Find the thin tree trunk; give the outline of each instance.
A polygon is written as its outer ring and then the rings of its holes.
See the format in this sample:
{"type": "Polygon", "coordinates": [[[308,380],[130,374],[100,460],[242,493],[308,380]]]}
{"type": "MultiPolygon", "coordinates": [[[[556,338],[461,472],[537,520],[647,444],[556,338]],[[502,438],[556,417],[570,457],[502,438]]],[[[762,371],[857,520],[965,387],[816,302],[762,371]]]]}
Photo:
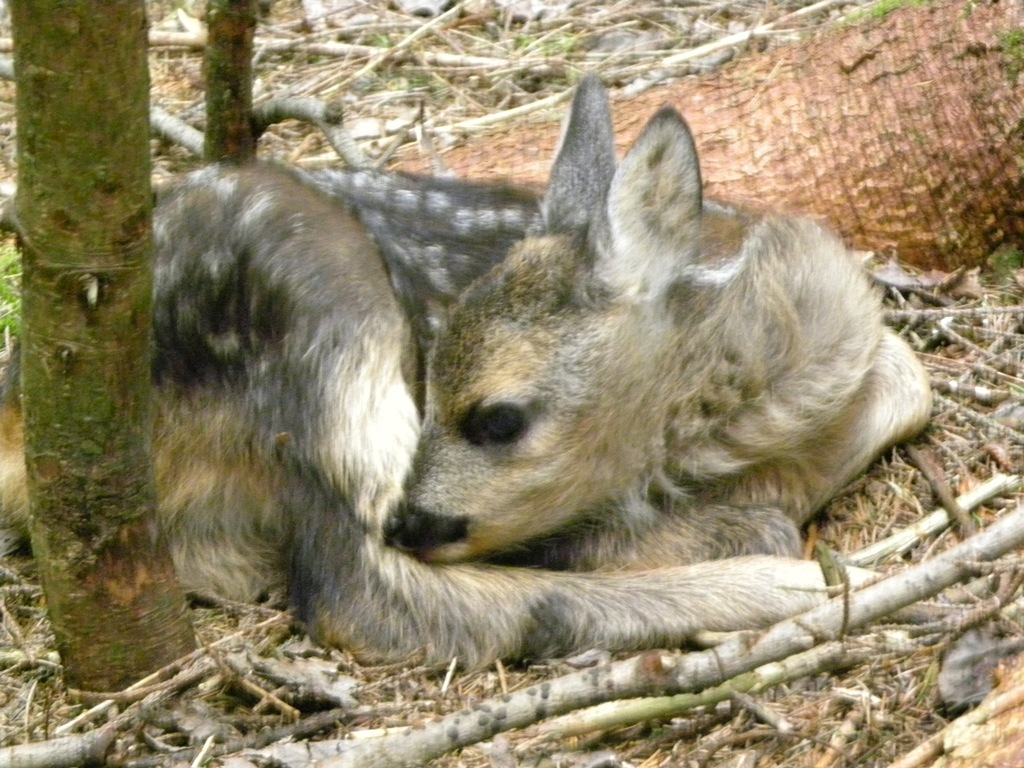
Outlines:
{"type": "Polygon", "coordinates": [[[24,264],[22,386],[31,513],[31,537],[56,638],[71,685],[94,690],[115,690],[194,648],[194,638],[167,549],[155,521],[155,494],[151,450],[151,304],[152,260],[145,4],[141,1],[96,3],[85,0],[14,0],[11,5],[16,61],[19,184],[15,202],[24,264]]]}
{"type": "Polygon", "coordinates": [[[243,162],[255,156],[256,142],[252,116],[252,66],[253,44],[257,19],[257,0],[209,0],[207,10],[208,43],[205,50],[206,124],[204,155],[207,162],[227,161],[243,162]]]}

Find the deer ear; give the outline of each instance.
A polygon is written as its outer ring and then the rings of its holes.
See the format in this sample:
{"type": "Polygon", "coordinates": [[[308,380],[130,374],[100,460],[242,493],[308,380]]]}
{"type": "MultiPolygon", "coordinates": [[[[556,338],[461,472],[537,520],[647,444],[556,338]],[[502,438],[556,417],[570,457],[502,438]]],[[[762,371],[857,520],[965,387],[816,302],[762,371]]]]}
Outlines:
{"type": "Polygon", "coordinates": [[[607,219],[596,248],[598,256],[595,266],[598,278],[621,294],[639,296],[661,295],[680,275],[698,246],[703,202],[701,177],[696,149],[689,127],[677,111],[665,106],[651,119],[614,174],[607,197],[607,219]]]}
{"type": "Polygon", "coordinates": [[[569,115],[564,124],[543,208],[547,230],[553,233],[570,233],[582,230],[602,209],[615,169],[616,158],[610,107],[606,90],[596,75],[588,74],[580,82],[574,95],[569,115]]]}

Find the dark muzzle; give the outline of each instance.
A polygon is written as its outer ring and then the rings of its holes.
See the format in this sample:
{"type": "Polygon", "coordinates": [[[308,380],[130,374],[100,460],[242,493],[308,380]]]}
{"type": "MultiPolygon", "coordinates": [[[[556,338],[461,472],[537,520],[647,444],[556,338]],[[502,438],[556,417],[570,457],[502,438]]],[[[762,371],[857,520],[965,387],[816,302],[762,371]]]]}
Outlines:
{"type": "Polygon", "coordinates": [[[429,559],[428,554],[433,549],[465,539],[468,527],[467,518],[439,515],[415,506],[403,505],[389,518],[384,527],[384,538],[387,545],[416,555],[422,559],[429,559]]]}

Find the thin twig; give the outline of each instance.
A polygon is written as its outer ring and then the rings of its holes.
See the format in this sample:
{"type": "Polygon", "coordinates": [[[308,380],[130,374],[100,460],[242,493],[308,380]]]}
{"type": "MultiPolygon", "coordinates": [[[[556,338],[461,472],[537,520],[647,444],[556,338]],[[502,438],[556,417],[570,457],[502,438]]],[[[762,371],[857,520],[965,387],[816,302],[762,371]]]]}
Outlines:
{"type": "Polygon", "coordinates": [[[405,37],[397,43],[382,50],[375,55],[361,68],[344,79],[338,87],[342,89],[368,75],[384,62],[407,49],[420,39],[432,33],[439,27],[458,17],[462,13],[464,3],[458,1],[448,10],[427,22],[405,37]]]}
{"type": "Polygon", "coordinates": [[[195,155],[202,155],[204,144],[204,136],[202,132],[189,125],[182,120],[172,116],[158,106],[152,106],[150,110],[150,128],[153,133],[166,141],[179,145],[195,155]]]}
{"type": "Polygon", "coordinates": [[[340,158],[351,168],[364,168],[370,165],[369,160],[358,146],[343,124],[343,114],[340,105],[332,105],[318,99],[290,97],[283,97],[264,102],[253,109],[253,116],[257,132],[261,133],[272,124],[288,119],[297,119],[316,125],[323,133],[340,158]]]}
{"type": "MultiPolygon", "coordinates": [[[[896,532],[886,538],[841,558],[848,564],[863,567],[869,567],[892,555],[905,552],[917,545],[920,541],[945,529],[949,525],[950,517],[946,510],[942,509],[928,515],[913,525],[896,532]]],[[[975,488],[961,495],[954,500],[958,508],[968,512],[994,498],[1015,492],[1022,486],[1021,476],[998,474],[975,488]]]]}
{"type": "Polygon", "coordinates": [[[960,308],[954,307],[935,309],[916,309],[886,310],[885,315],[886,322],[895,325],[922,322],[932,322],[948,317],[980,319],[1003,315],[1024,316],[1024,306],[999,306],[997,307],[978,307],[960,308]]]}
{"type": "Polygon", "coordinates": [[[821,1],[784,15],[768,23],[760,25],[749,30],[726,36],[714,41],[665,58],[661,62],[661,67],[670,68],[708,55],[727,47],[743,45],[756,37],[761,36],[774,31],[776,27],[798,18],[818,12],[838,4],[843,0],[819,0],[821,1]]]}
{"type": "MultiPolygon", "coordinates": [[[[209,757],[217,757],[247,750],[257,750],[279,741],[306,738],[365,714],[342,709],[334,709],[316,713],[289,725],[264,729],[241,738],[214,745],[210,750],[209,757]]],[[[153,768],[167,764],[165,756],[147,756],[147,757],[119,762],[109,761],[110,768],[153,768]]],[[[194,760],[199,752],[199,748],[186,748],[173,753],[176,763],[194,760]]]]}
{"type": "Polygon", "coordinates": [[[960,505],[953,493],[938,463],[931,455],[911,444],[904,446],[904,450],[926,479],[943,509],[948,513],[950,520],[954,522],[961,534],[967,536],[971,535],[976,531],[976,527],[968,514],[960,505]]]}
{"type": "Polygon", "coordinates": [[[695,692],[809,649],[838,634],[845,625],[851,631],[938,592],[972,574],[975,562],[991,561],[1024,544],[1024,504],[972,538],[934,558],[855,592],[849,599],[838,597],[793,619],[774,625],[751,644],[747,638],[732,639],[711,650],[683,655],[650,653],[558,678],[500,698],[480,702],[467,711],[448,716],[401,735],[352,744],[345,754],[317,762],[318,768],[385,768],[424,763],[451,750],[488,738],[507,729],[524,727],[542,718],[610,700],[646,695],[653,689],[673,693],[695,692]]]}
{"type": "Polygon", "coordinates": [[[250,628],[234,632],[190,653],[137,681],[121,692],[101,693],[77,692],[81,698],[93,701],[101,699],[96,705],[55,730],[58,735],[69,732],[80,725],[104,713],[117,704],[119,699],[124,702],[136,692],[142,692],[145,697],[164,688],[157,686],[150,690],[154,684],[176,674],[182,667],[199,659],[214,649],[260,629],[291,620],[284,614],[271,617],[250,628]]]}

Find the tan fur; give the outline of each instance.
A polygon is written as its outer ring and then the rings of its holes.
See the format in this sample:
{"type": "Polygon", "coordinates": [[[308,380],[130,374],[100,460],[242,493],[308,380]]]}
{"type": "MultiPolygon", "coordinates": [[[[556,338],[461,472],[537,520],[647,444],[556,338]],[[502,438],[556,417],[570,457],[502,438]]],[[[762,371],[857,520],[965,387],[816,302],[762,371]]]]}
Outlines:
{"type": "MultiPolygon", "coordinates": [[[[930,393],[924,370],[909,347],[883,326],[879,296],[837,237],[808,220],[738,211],[701,200],[698,162],[685,123],[672,111],[657,115],[603,189],[574,188],[572,179],[551,186],[592,209],[583,229],[550,221],[555,234],[524,242],[504,263],[472,287],[456,305],[432,361],[427,421],[407,508],[390,527],[396,541],[430,562],[455,562],[520,549],[522,562],[543,562],[584,569],[690,562],[728,555],[795,554],[795,530],[887,447],[920,431],[929,415],[930,393]],[[527,426],[511,440],[490,441],[473,437],[474,414],[499,406],[521,413],[527,426]],[[462,521],[462,535],[447,539],[433,531],[461,531],[449,521],[462,521]]],[[[570,125],[566,140],[581,142],[584,164],[602,162],[588,124],[570,125]]],[[[548,210],[570,210],[573,206],[555,200],[548,210]]]]}
{"type": "MultiPolygon", "coordinates": [[[[607,100],[596,78],[586,78],[577,94],[544,209],[549,231],[529,238],[461,295],[429,361],[422,441],[415,403],[419,355],[413,340],[433,338],[437,318],[410,319],[397,304],[395,285],[411,306],[434,307],[455,290],[448,277],[482,273],[493,261],[493,227],[474,234],[476,200],[498,200],[427,179],[373,186],[372,240],[345,200],[339,206],[292,174],[271,168],[212,168],[194,175],[160,205],[156,218],[156,461],[159,513],[185,586],[245,600],[285,578],[296,614],[318,638],[368,657],[394,659],[422,648],[429,660],[481,664],[497,657],[545,656],[596,647],[621,650],[677,645],[696,631],[759,627],[820,603],[825,589],[817,564],[797,561],[798,526],[889,445],[921,429],[930,406],[926,379],[911,350],[882,325],[878,297],[837,240],[812,222],[736,212],[704,201],[690,135],[678,117],[659,113],[620,166],[615,165],[607,100]],[[443,242],[422,244],[414,214],[459,203],[458,271],[444,272],[444,222],[428,221],[443,242]],[[392,186],[404,194],[391,212],[404,228],[389,243],[388,194],[392,186]],[[492,563],[447,563],[483,556],[492,563]],[[398,503],[405,482],[410,503],[398,503]]],[[[21,419],[16,394],[0,410],[0,504],[7,519],[27,519],[21,419]]]]}
{"type": "Polygon", "coordinates": [[[19,409],[4,408],[0,413],[0,508],[3,522],[17,530],[26,531],[28,524],[28,503],[24,451],[23,423],[19,409]]]}

